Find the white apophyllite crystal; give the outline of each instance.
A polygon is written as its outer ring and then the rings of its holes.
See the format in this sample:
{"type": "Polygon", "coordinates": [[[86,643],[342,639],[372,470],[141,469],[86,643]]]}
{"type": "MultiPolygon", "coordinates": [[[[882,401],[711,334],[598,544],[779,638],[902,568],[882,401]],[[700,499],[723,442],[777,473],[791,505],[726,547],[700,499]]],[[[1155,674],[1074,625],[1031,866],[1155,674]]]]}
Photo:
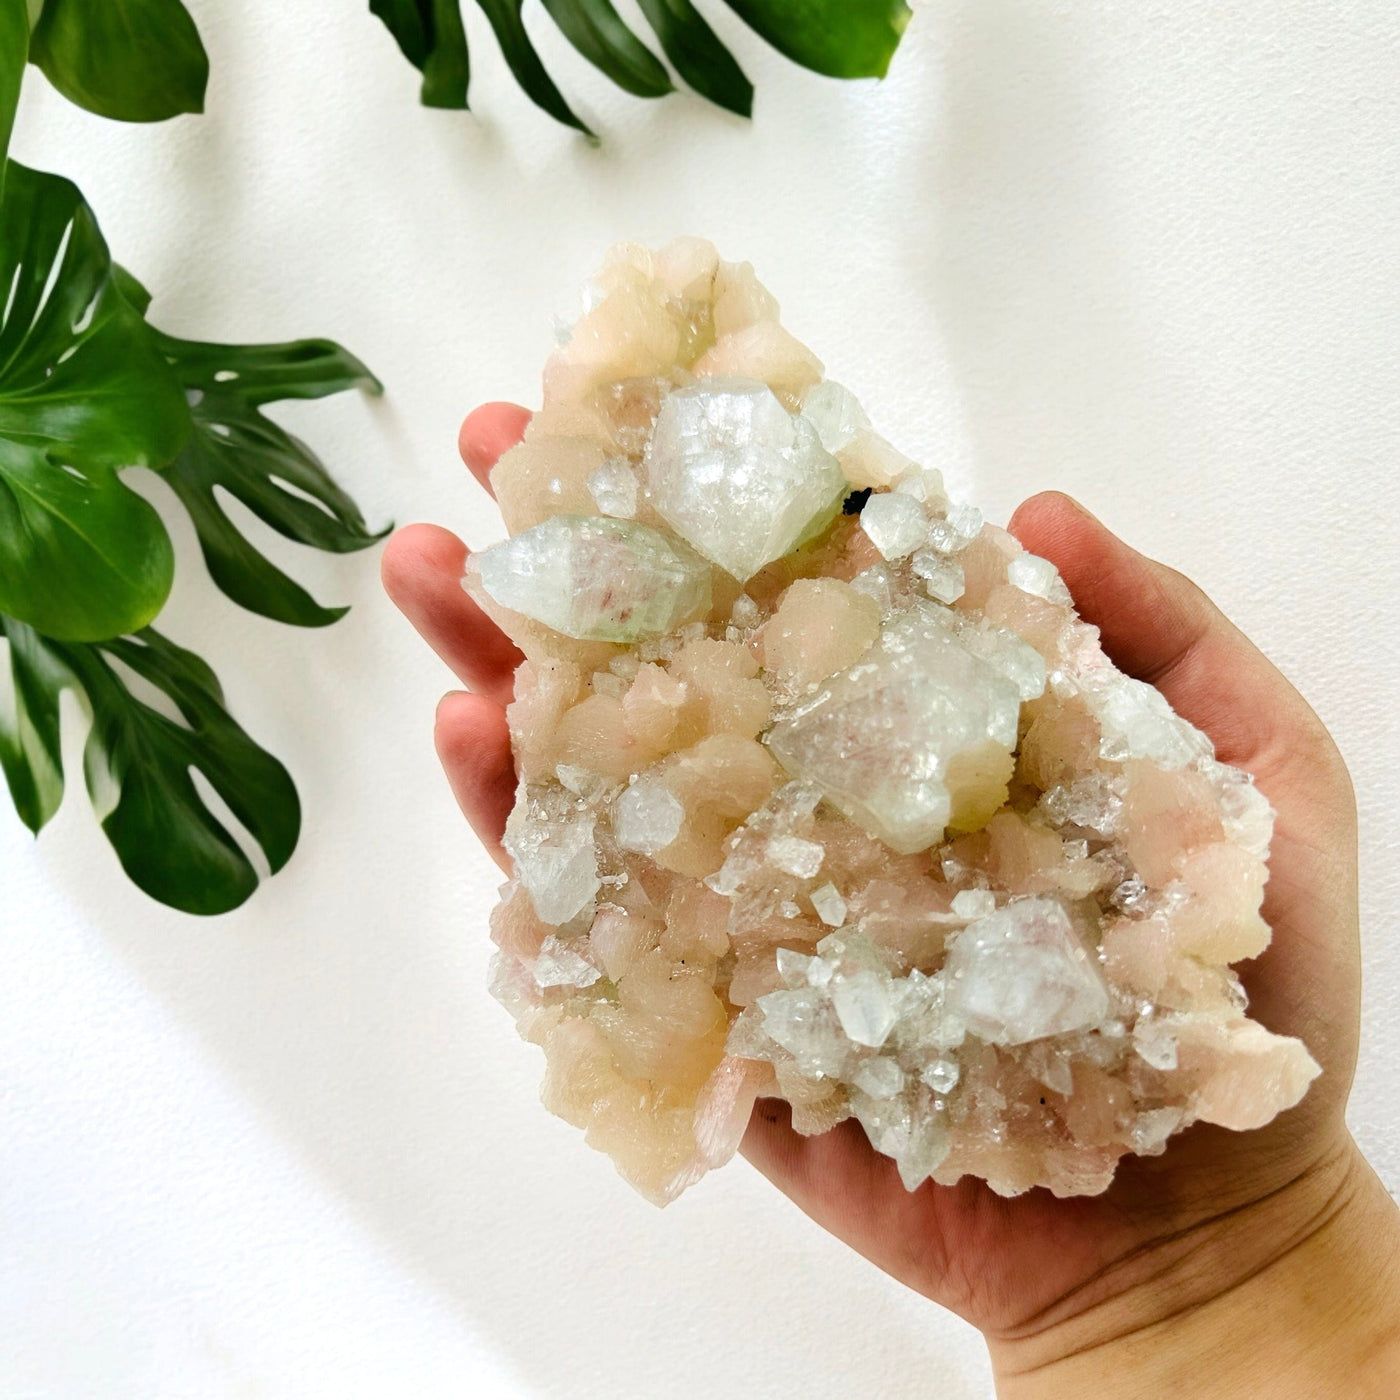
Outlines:
{"type": "MultiPolygon", "coordinates": [[[[959,504],[950,508],[944,516],[932,521],[929,528],[929,541],[933,549],[946,554],[960,552],[973,542],[982,531],[984,522],[980,510],[968,504],[959,504]]],[[[1008,568],[1015,558],[1008,562],[1008,568]]]]}
{"type": "Polygon", "coordinates": [[[892,492],[870,497],[861,513],[861,527],[886,561],[897,561],[913,553],[928,537],[929,522],[923,504],[910,494],[892,492]]]}
{"type": "Polygon", "coordinates": [[[606,516],[629,519],[636,515],[639,495],[637,476],[626,457],[614,457],[608,459],[587,478],[587,488],[599,511],[606,516]]]}
{"type": "Polygon", "coordinates": [[[960,1067],[956,1061],[948,1058],[939,1058],[931,1061],[921,1070],[920,1077],[923,1082],[936,1093],[942,1095],[948,1094],[956,1087],[960,1074],[960,1067]]]}
{"type": "Polygon", "coordinates": [[[516,869],[492,918],[494,993],[545,1057],[544,1104],[582,1130],[650,1200],[666,1203],[735,1152],[756,1096],[786,1099],[796,1132],[816,1135],[852,1117],[909,1188],[976,1175],[1005,1195],[1043,1186],[1062,1196],[1104,1191],[1124,1153],[1156,1154],[1193,1121],[1249,1130],[1295,1104],[1319,1069],[1303,1045],[1251,1021],[1233,963],[1262,954],[1270,937],[1261,913],[1273,816],[1267,800],[1153,689],[1116,671],[1053,567],[947,494],[942,478],[879,436],[858,402],[778,322],[778,307],[747,265],[727,263],[699,239],[659,251],[626,244],[610,253],[583,319],[546,368],[544,406],[491,476],[512,540],[469,558],[465,586],[525,653],[508,716],[520,784],[504,840],[516,869]]]}
{"type": "Polygon", "coordinates": [[[588,987],[600,979],[603,973],[576,950],[568,946],[552,933],[546,938],[534,963],[533,974],[536,985],[542,989],[555,986],[588,987]]]}
{"type": "Polygon", "coordinates": [[[822,845],[791,836],[780,836],[772,839],[768,846],[768,859],[778,869],[786,873],[805,878],[812,878],[820,870],[824,855],[822,845]]]}
{"type": "Polygon", "coordinates": [[[1151,686],[1106,667],[1088,674],[1081,683],[1085,705],[1100,725],[1100,756],[1110,760],[1147,759],[1175,768],[1212,757],[1211,747],[1207,738],[1174,713],[1161,693],[1151,686]]]}
{"type": "Polygon", "coordinates": [[[906,1079],[904,1072],[896,1060],[883,1056],[873,1056],[860,1062],[851,1075],[851,1082],[857,1089],[875,1099],[887,1099],[899,1094],[904,1087],[906,1079]]]}
{"type": "Polygon", "coordinates": [[[1094,959],[1059,901],[1038,898],[1018,901],[971,924],[955,936],[945,968],[949,1006],[979,1038],[997,1045],[1015,1045],[1094,1027],[1109,1014],[1110,998],[1094,959]]]}
{"type": "Polygon", "coordinates": [[[768,746],[790,774],[815,782],[829,801],[901,853],[926,849],[939,840],[950,823],[974,821],[980,812],[994,810],[1005,799],[1021,702],[1016,686],[965,647],[952,629],[925,608],[903,613],[887,624],[876,647],[828,682],[822,693],[779,719],[768,736],[768,746]]]}
{"type": "Polygon", "coordinates": [[[946,513],[951,505],[946,493],[943,477],[937,469],[924,466],[910,461],[893,484],[893,493],[911,497],[923,505],[926,511],[925,528],[926,535],[931,531],[933,521],[928,517],[931,512],[946,513]]]}
{"type": "Polygon", "coordinates": [[[966,589],[965,573],[961,564],[939,552],[930,549],[916,551],[910,561],[911,570],[923,583],[924,589],[930,597],[945,604],[952,604],[962,597],[966,589]]]}
{"type": "Polygon", "coordinates": [[[1133,1031],[1133,1041],[1135,1050],[1148,1064],[1157,1069],[1169,1071],[1178,1067],[1178,1048],[1170,1019],[1159,1019],[1152,1017],[1145,1017],[1139,1020],[1133,1031]]]}
{"type": "Polygon", "coordinates": [[[763,1014],[763,1032],[772,1042],[793,1056],[802,1073],[818,1077],[841,1074],[850,1061],[849,1042],[843,1034],[831,1002],[820,988],[812,987],[770,993],[759,999],[758,1004],[763,1014]]]}
{"type": "Polygon", "coordinates": [[[836,886],[829,882],[812,892],[810,899],[814,909],[824,924],[838,928],[844,924],[849,909],[836,886]]]}
{"type": "Polygon", "coordinates": [[[1026,553],[1012,560],[1007,564],[1007,582],[1028,593],[1060,603],[1068,604],[1071,600],[1056,568],[1049,561],[1026,553]]]}
{"type": "Polygon", "coordinates": [[[495,602],[572,638],[624,642],[665,634],[710,604],[710,570],[688,548],[656,530],[626,521],[557,515],[512,538],[471,556],[484,590],[495,602]]]}
{"type": "Polygon", "coordinates": [[[884,1044],[897,1019],[897,1007],[888,987],[888,980],[866,968],[847,976],[833,978],[831,985],[831,1001],[846,1036],[856,1044],[876,1048],[884,1044]]]}
{"type": "Polygon", "coordinates": [[[680,801],[659,782],[643,778],[633,784],[617,798],[613,811],[613,833],[622,849],[648,855],[654,855],[672,843],[679,835],[686,813],[680,801]]]}
{"type": "Polygon", "coordinates": [[[969,889],[961,890],[952,897],[951,908],[954,915],[972,920],[983,919],[996,912],[996,897],[990,890],[969,889]]]}
{"type": "Polygon", "coordinates": [[[817,526],[831,518],[848,488],[837,461],[822,445],[816,429],[802,417],[789,412],[764,382],[724,377],[701,381],[671,394],[662,402],[646,458],[651,503],[664,520],[698,551],[743,583],[768,563],[787,553],[817,526]]]}
{"type": "Polygon", "coordinates": [[[594,842],[595,814],[559,798],[555,792],[547,790],[537,798],[518,805],[507,825],[505,845],[515,862],[517,877],[528,893],[541,919],[554,926],[564,925],[591,905],[601,885],[594,842]]]}
{"type": "Polygon", "coordinates": [[[830,380],[823,380],[809,388],[803,396],[801,408],[802,416],[815,427],[822,445],[830,453],[839,455],[857,435],[870,429],[870,420],[855,396],[846,388],[830,380]]]}

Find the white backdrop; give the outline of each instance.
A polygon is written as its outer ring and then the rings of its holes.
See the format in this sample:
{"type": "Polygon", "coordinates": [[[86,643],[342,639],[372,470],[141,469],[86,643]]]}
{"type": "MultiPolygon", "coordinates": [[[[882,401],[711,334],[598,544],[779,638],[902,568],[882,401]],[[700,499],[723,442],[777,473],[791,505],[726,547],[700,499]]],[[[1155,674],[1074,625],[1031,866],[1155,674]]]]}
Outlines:
{"type": "MultiPolygon", "coordinates": [[[[1129,539],[1195,575],[1293,677],[1336,732],[1358,782],[1363,830],[1368,1029],[1352,1120],[1383,1176],[1400,1184],[1400,1117],[1391,1088],[1400,1047],[1400,958],[1396,952],[1400,675],[1400,360],[1400,15],[1388,0],[1173,0],[943,0],[919,11],[886,83],[838,85],[798,71],[725,22],[759,89],[751,126],[680,95],[650,106],[621,96],[536,23],[555,70],[607,137],[595,150],[527,106],[473,11],[476,118],[419,109],[415,78],[361,0],[191,0],[213,61],[207,117],[129,128],[75,112],[29,71],[15,154],[78,179],[117,253],[155,292],[154,319],[177,333],[220,340],[331,334],[363,356],[388,385],[384,402],[345,397],[277,412],[321,450],[376,523],[435,518],[483,545],[501,526],[454,457],[458,419],[481,398],[533,399],[552,324],[611,240],[702,233],[760,269],[788,318],[897,442],[935,464],[997,520],[1042,486],[1075,492],[1129,539]]],[[[351,615],[329,631],[304,633],[239,612],[210,586],[190,530],[172,510],[180,573],[162,627],[212,660],[249,731],[290,763],[305,802],[304,842],[290,866],[237,914],[200,923],[155,906],[125,882],[75,780],[59,816],[36,844],[0,800],[0,1390],[6,1397],[332,1397],[343,1400],[479,1396],[689,1400],[714,1396],[978,1400],[991,1386],[977,1336],[827,1239],[740,1162],[659,1213],[535,1103],[539,1061],[485,994],[486,919],[497,878],[460,823],[431,753],[431,706],[450,680],[380,595],[373,556],[327,559],[252,527],[274,557],[351,615]]],[[[71,774],[78,774],[83,721],[73,707],[64,738],[71,774]]]]}

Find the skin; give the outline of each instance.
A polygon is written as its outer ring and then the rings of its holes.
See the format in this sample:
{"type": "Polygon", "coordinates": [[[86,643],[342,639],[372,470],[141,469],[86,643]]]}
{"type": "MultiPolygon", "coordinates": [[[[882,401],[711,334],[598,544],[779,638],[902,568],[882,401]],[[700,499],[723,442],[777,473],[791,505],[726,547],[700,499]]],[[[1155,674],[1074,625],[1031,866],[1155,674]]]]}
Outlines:
{"type": "MultiPolygon", "coordinates": [[[[975,1179],[905,1192],[892,1162],[874,1152],[854,1120],[816,1138],[796,1135],[782,1102],[759,1102],[742,1148],[750,1160],[813,1219],[897,1279],[974,1324],[987,1338],[1001,1400],[1062,1396],[1318,1397],[1400,1395],[1400,1213],[1354,1144],[1344,1118],[1358,1047],[1360,975],[1356,811],[1348,773],[1333,740],[1301,695],[1189,579],[1135,551],[1064,494],[1044,493],[1022,504],[1008,526],[1026,548],[1056,563],[1083,617],[1100,628],[1105,649],[1122,670],[1158,686],[1176,710],[1210,735],[1222,760],[1249,770],[1278,813],[1264,913],[1275,931],[1271,949],[1242,972],[1254,1016],[1274,1031],[1303,1038],[1324,1070],[1300,1105],[1262,1130],[1240,1134],[1201,1124],[1179,1135],[1160,1158],[1124,1158],[1112,1187],[1102,1196],[1059,1201],[1042,1189],[1004,1200],[975,1179]]],[[[447,530],[423,523],[400,530],[386,548],[382,576],[389,595],[467,689],[444,696],[436,717],[436,748],[461,809],[494,860],[507,864],[500,843],[515,784],[505,712],[519,653],[459,587],[467,548],[447,530]]],[[[499,455],[520,439],[530,414],[514,404],[488,404],[468,415],[459,438],[463,459],[483,488],[499,455]]]]}

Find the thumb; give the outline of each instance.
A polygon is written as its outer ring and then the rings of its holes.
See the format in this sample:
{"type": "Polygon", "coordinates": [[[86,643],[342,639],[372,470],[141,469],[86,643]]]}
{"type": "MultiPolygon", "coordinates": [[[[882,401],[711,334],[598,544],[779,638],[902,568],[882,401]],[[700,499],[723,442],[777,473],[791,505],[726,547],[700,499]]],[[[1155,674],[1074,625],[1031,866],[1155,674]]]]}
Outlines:
{"type": "Polygon", "coordinates": [[[1099,628],[1104,649],[1121,670],[1158,688],[1176,711],[1210,736],[1221,760],[1250,769],[1273,768],[1277,757],[1297,746],[1300,735],[1329,744],[1320,721],[1295,688],[1189,578],[1129,547],[1075,500],[1055,491],[1031,497],[1017,509],[1008,528],[1028,550],[1050,560],[1059,570],[1083,619],[1099,628]]]}

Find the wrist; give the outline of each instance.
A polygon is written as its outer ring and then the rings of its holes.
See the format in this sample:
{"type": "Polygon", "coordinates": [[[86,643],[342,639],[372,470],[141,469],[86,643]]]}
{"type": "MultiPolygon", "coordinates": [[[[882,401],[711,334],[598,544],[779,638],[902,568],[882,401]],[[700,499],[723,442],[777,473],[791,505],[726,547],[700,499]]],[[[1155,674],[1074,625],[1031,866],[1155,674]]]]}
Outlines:
{"type": "Polygon", "coordinates": [[[1343,1394],[1360,1399],[1400,1396],[1400,1212],[1348,1136],[1334,1152],[1294,1182],[1260,1200],[1153,1246],[1131,1288],[1032,1333],[988,1338],[1000,1400],[1040,1400],[1091,1393],[1099,1400],[1135,1400],[1166,1395],[1297,1400],[1343,1394]]]}

